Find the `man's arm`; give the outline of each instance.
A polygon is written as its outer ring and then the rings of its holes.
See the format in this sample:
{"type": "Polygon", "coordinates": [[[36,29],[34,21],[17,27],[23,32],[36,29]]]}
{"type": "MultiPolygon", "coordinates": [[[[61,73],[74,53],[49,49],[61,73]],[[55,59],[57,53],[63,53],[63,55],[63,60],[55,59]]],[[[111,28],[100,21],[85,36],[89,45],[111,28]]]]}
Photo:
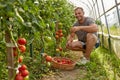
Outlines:
{"type": "Polygon", "coordinates": [[[67,39],[68,42],[72,42],[74,40],[75,34],[76,33],[70,33],[70,34],[67,39]]]}
{"type": "Polygon", "coordinates": [[[68,49],[69,45],[70,47],[72,42],[73,42],[75,35],[75,33],[70,33],[70,34],[67,39],[67,43],[66,46],[68,49]]]}
{"type": "Polygon", "coordinates": [[[98,28],[96,24],[92,24],[88,26],[82,26],[74,27],[71,29],[71,33],[72,31],[73,33],[80,30],[83,31],[85,31],[89,33],[93,33],[98,31],[98,28]]]}

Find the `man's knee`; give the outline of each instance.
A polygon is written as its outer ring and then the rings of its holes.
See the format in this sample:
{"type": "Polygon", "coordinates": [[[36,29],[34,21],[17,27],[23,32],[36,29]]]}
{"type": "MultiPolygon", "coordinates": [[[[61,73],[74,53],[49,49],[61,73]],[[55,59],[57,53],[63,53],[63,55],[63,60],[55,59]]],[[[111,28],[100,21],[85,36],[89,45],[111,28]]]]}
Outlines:
{"type": "Polygon", "coordinates": [[[87,37],[87,38],[89,42],[91,38],[93,40],[91,41],[97,42],[97,36],[95,34],[89,33],[88,32],[87,37]]]}

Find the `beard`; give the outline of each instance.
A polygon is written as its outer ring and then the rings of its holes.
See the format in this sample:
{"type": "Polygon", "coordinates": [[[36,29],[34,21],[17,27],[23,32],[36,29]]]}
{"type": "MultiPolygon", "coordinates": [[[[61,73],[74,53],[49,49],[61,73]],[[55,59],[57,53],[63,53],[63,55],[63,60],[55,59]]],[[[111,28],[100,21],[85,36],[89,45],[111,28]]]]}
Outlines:
{"type": "Polygon", "coordinates": [[[83,17],[77,17],[78,22],[79,21],[82,21],[83,19],[83,17]]]}

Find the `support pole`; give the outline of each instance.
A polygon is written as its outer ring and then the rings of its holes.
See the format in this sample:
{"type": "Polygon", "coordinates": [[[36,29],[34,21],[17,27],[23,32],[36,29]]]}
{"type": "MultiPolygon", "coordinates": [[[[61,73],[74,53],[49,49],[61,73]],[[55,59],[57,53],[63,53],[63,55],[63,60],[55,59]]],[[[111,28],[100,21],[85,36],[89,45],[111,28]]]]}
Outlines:
{"type": "MultiPolygon", "coordinates": [[[[33,44],[31,42],[30,47],[30,57],[33,57],[33,44]]],[[[30,36],[31,34],[31,30],[29,34],[30,36]]]]}
{"type": "Polygon", "coordinates": [[[97,19],[97,16],[95,6],[95,2],[92,0],[93,4],[94,13],[95,15],[95,19],[97,19]]]}
{"type": "MultiPolygon", "coordinates": [[[[13,49],[12,47],[8,47],[7,45],[6,50],[7,55],[7,59],[8,73],[8,80],[12,80],[12,79],[14,76],[14,62],[13,49]]],[[[10,44],[11,42],[10,34],[9,31],[6,30],[5,33],[5,40],[7,44],[10,44]]]]}
{"type": "Polygon", "coordinates": [[[110,31],[109,31],[107,19],[104,6],[103,0],[101,0],[103,9],[104,14],[105,18],[106,25],[108,33],[108,38],[109,50],[111,54],[111,44],[110,35],[110,31]]]}
{"type": "Polygon", "coordinates": [[[120,16],[118,15],[120,15],[117,3],[117,0],[115,0],[115,3],[117,12],[119,24],[120,26],[120,16]]]}
{"type": "MultiPolygon", "coordinates": [[[[101,23],[100,25],[102,33],[102,42],[101,40],[102,44],[101,43],[102,47],[104,43],[103,31],[103,27],[101,23]]],[[[96,0],[97,7],[99,18],[100,22],[101,21],[99,8],[98,3],[98,1],[96,0]]]]}

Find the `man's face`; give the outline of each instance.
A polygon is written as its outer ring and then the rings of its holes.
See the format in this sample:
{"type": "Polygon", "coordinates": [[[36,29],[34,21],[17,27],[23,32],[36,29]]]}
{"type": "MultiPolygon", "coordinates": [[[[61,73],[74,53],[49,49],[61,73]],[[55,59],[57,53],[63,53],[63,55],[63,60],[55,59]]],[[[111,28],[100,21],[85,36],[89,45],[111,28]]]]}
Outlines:
{"type": "Polygon", "coordinates": [[[75,10],[75,17],[79,20],[77,21],[82,21],[84,16],[84,12],[80,9],[76,9],[78,10],[75,10]]]}

